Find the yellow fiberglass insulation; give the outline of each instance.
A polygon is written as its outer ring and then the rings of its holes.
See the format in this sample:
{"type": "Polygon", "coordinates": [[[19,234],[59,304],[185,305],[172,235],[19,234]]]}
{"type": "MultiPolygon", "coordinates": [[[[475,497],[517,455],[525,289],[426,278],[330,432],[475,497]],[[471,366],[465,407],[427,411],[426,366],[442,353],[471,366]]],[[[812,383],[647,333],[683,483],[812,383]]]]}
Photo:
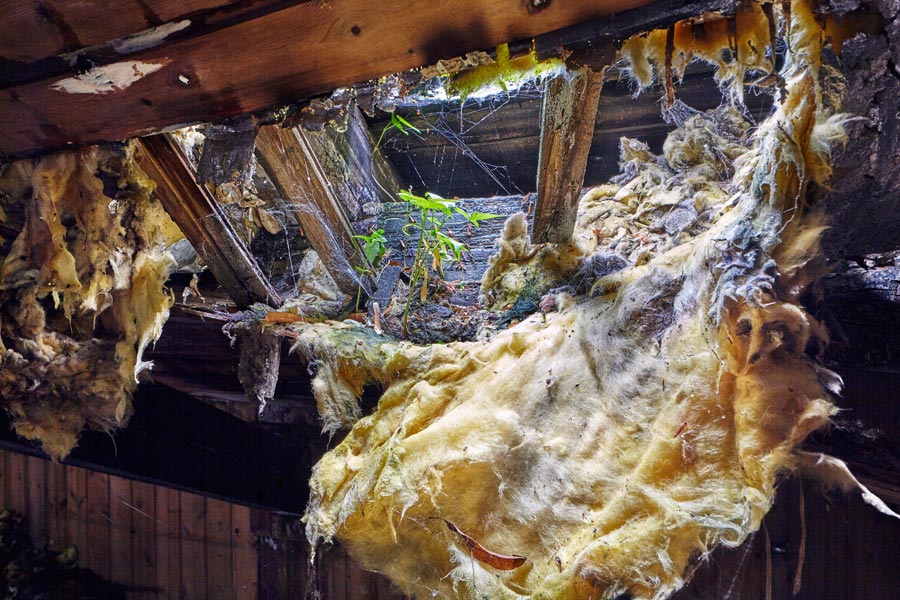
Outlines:
{"type": "MultiPolygon", "coordinates": [[[[664,160],[627,141],[623,177],[590,195],[582,207],[575,240],[557,266],[567,270],[596,252],[621,252],[622,266],[593,282],[591,292],[568,297],[555,312],[535,315],[485,341],[425,346],[402,343],[350,324],[294,324],[297,347],[319,370],[314,386],[322,414],[334,421],[354,413],[363,384],[374,380],[386,387],[375,412],[356,421],[346,438],[315,465],[305,520],[310,543],[339,539],[365,567],[383,572],[407,592],[423,597],[494,598],[664,598],[684,584],[699,560],[718,545],[738,546],[757,528],[770,507],[779,474],[798,466],[797,445],[835,412],[827,389],[836,378],[810,360],[805,349],[826,334],[798,302],[800,293],[821,271],[818,243],[822,222],[805,204],[807,186],[827,182],[831,146],[842,138],[841,117],[824,106],[818,80],[822,34],[808,3],[793,2],[791,50],[782,74],[787,86],[772,115],[751,134],[741,130],[729,140],[728,113],[692,119],[668,139],[664,160]],[[656,219],[680,206],[689,206],[697,215],[686,227],[652,229],[656,219]],[[477,548],[525,558],[523,565],[503,571],[477,548]],[[610,247],[616,235],[627,248],[610,247]]],[[[504,237],[508,265],[533,259],[534,251],[521,243],[515,221],[504,237]]]]}
{"type": "Polygon", "coordinates": [[[172,261],[165,248],[182,234],[151,195],[154,185],[137,166],[132,155],[133,148],[91,148],[12,163],[4,172],[0,184],[6,203],[20,207],[25,223],[3,259],[0,285],[0,403],[10,414],[18,434],[37,441],[56,460],[69,454],[84,428],[110,431],[125,424],[131,412],[131,394],[137,385],[137,375],[149,365],[141,359],[145,348],[159,337],[173,299],[164,285],[172,261]]]}

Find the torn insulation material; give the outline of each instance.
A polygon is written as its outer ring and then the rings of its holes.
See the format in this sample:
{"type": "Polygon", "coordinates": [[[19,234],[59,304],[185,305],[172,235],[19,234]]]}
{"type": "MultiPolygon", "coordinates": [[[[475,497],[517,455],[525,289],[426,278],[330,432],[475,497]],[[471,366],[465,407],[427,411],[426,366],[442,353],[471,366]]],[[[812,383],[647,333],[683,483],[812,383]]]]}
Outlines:
{"type": "MultiPolygon", "coordinates": [[[[829,180],[831,148],[843,140],[842,117],[826,99],[840,96],[819,80],[824,32],[809,2],[791,4],[789,53],[780,73],[785,87],[771,116],[751,133],[738,115],[725,110],[692,118],[670,137],[660,158],[635,140],[622,141],[622,175],[584,198],[571,245],[530,248],[521,215],[508,223],[482,289],[493,305],[511,301],[531,280],[545,286],[569,283],[544,310],[482,342],[416,346],[347,323],[289,324],[296,348],[317,372],[313,387],[327,431],[354,423],[347,437],[315,465],[305,520],[310,544],[339,539],[365,567],[383,572],[409,594],[467,598],[665,598],[682,586],[702,559],[718,545],[738,546],[757,529],[773,501],[778,476],[810,461],[795,450],[808,434],[825,424],[836,409],[829,398],[839,378],[814,363],[806,348],[826,342],[826,332],[799,303],[804,289],[823,273],[819,240],[825,224],[807,202],[808,190],[829,180]],[[374,413],[360,418],[359,396],[365,383],[380,383],[385,390],[374,413]]],[[[767,22],[763,38],[723,35],[709,51],[769,39],[767,22]]],[[[738,70],[762,65],[763,55],[737,52],[738,70]]]]}
{"type": "Polygon", "coordinates": [[[1,184],[7,202],[23,208],[24,225],[5,256],[0,274],[0,396],[18,434],[38,441],[55,460],[65,457],[75,445],[84,428],[111,431],[125,424],[131,412],[131,397],[140,373],[151,365],[142,359],[145,348],[159,337],[174,298],[164,286],[173,262],[165,248],[183,236],[151,194],[155,186],[137,166],[132,156],[133,146],[122,148],[92,148],[46,156],[36,161],[20,161],[5,171],[1,184]]]}

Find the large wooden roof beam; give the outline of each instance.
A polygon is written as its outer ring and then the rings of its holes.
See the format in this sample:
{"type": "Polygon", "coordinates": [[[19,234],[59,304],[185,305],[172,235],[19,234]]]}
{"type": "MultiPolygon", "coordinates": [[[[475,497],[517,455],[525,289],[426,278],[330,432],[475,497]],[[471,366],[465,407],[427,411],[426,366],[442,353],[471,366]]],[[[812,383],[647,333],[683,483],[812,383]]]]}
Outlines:
{"type": "MultiPolygon", "coordinates": [[[[291,102],[343,86],[426,65],[472,51],[532,37],[649,4],[651,0],[554,1],[535,6],[533,2],[521,0],[488,3],[478,0],[410,0],[406,2],[372,2],[368,0],[335,0],[331,2],[288,3],[281,11],[264,2],[266,10],[237,12],[189,35],[179,31],[151,43],[144,39],[111,45],[112,50],[75,63],[64,72],[48,68],[40,80],[41,69],[0,90],[0,154],[15,155],[78,143],[95,143],[148,134],[181,124],[218,120],[291,102]]],[[[119,37],[136,32],[140,20],[92,35],[72,35],[72,20],[61,10],[44,17],[37,35],[13,47],[47,46],[32,56],[80,45],[82,36],[94,42],[115,32],[119,37]],[[59,48],[45,41],[66,34],[71,40],[59,48]]],[[[118,14],[134,13],[136,7],[170,3],[124,0],[108,10],[109,21],[118,21],[118,14]]],[[[20,16],[21,31],[37,17],[18,6],[6,9],[20,16]]],[[[1,44],[6,67],[21,53],[1,44]]],[[[615,23],[608,23],[607,35],[615,31],[615,23]]],[[[181,21],[166,21],[155,26],[162,27],[181,21]]],[[[687,4],[671,0],[672,7],[687,4]]]]}

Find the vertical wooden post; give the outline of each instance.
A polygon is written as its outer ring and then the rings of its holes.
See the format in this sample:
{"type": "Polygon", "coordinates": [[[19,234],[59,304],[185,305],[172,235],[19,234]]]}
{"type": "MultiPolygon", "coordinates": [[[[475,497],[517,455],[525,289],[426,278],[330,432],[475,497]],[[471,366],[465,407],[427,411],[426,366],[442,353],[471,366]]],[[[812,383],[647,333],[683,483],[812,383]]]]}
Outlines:
{"type": "Polygon", "coordinates": [[[166,134],[161,134],[140,139],[143,150],[138,156],[140,166],[157,184],[157,195],[164,207],[203,259],[218,282],[240,308],[245,308],[254,302],[262,302],[278,307],[282,300],[260,269],[254,257],[227,220],[220,206],[206,187],[198,183],[189,162],[172,140],[166,134]]]}
{"type": "Polygon", "coordinates": [[[573,231],[598,109],[604,70],[597,72],[585,66],[556,77],[548,82],[544,95],[541,117],[541,132],[537,186],[538,193],[531,240],[535,243],[565,243],[570,241],[573,231]]]}
{"type": "Polygon", "coordinates": [[[293,203],[296,215],[310,244],[316,252],[343,293],[354,295],[359,285],[369,296],[374,292],[375,283],[371,274],[371,268],[355,238],[344,208],[335,191],[336,187],[329,178],[304,131],[298,128],[287,129],[276,126],[261,127],[257,140],[257,154],[260,162],[273,183],[285,199],[293,203]]]}

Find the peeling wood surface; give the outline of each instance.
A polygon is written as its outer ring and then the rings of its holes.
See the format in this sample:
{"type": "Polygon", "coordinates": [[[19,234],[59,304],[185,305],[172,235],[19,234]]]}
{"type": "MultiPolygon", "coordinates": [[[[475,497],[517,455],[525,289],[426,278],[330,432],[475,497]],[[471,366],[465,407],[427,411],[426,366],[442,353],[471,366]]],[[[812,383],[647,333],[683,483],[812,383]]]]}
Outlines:
{"type": "Polygon", "coordinates": [[[362,112],[353,106],[347,119],[345,131],[338,131],[335,127],[327,126],[318,131],[303,130],[303,135],[308,141],[331,185],[333,192],[352,221],[378,209],[377,203],[394,201],[402,185],[392,165],[381,150],[373,148],[375,144],[362,112]]]}
{"type": "Polygon", "coordinates": [[[541,132],[537,181],[537,198],[531,238],[534,243],[566,243],[570,241],[574,228],[579,200],[581,196],[603,82],[605,68],[597,72],[586,66],[558,76],[546,83],[541,112],[541,132]]]}
{"type": "Polygon", "coordinates": [[[171,217],[177,224],[218,281],[239,307],[246,307],[256,301],[278,306],[282,302],[280,296],[262,273],[253,256],[232,228],[219,205],[206,188],[198,183],[188,161],[174,142],[165,135],[145,137],[140,141],[143,151],[137,156],[141,167],[157,184],[156,194],[171,217]]]}
{"type": "MultiPolygon", "coordinates": [[[[648,0],[615,0],[599,2],[550,2],[546,9],[531,13],[524,2],[483,3],[473,0],[456,0],[372,3],[367,0],[340,0],[328,3],[304,2],[224,27],[206,34],[180,39],[128,55],[128,60],[166,64],[161,70],[137,80],[125,89],[104,94],[71,94],[54,90],[49,86],[64,77],[60,75],[0,90],[0,127],[6,132],[0,143],[0,153],[13,155],[75,143],[110,141],[153,132],[181,123],[221,119],[298,100],[346,85],[429,64],[464,53],[530,37],[646,4],[648,0]]],[[[52,27],[42,35],[57,38],[58,32],[52,27]]],[[[73,68],[66,76],[78,74],[73,68]]]]}
{"type": "Polygon", "coordinates": [[[360,275],[356,269],[369,270],[369,266],[356,240],[338,191],[341,187],[337,173],[324,169],[310,141],[308,133],[297,128],[284,129],[276,126],[261,127],[257,140],[258,158],[269,177],[284,198],[291,203],[305,236],[324,264],[340,289],[346,294],[355,295],[359,286],[369,295],[374,289],[375,283],[371,275],[360,275]]]}

